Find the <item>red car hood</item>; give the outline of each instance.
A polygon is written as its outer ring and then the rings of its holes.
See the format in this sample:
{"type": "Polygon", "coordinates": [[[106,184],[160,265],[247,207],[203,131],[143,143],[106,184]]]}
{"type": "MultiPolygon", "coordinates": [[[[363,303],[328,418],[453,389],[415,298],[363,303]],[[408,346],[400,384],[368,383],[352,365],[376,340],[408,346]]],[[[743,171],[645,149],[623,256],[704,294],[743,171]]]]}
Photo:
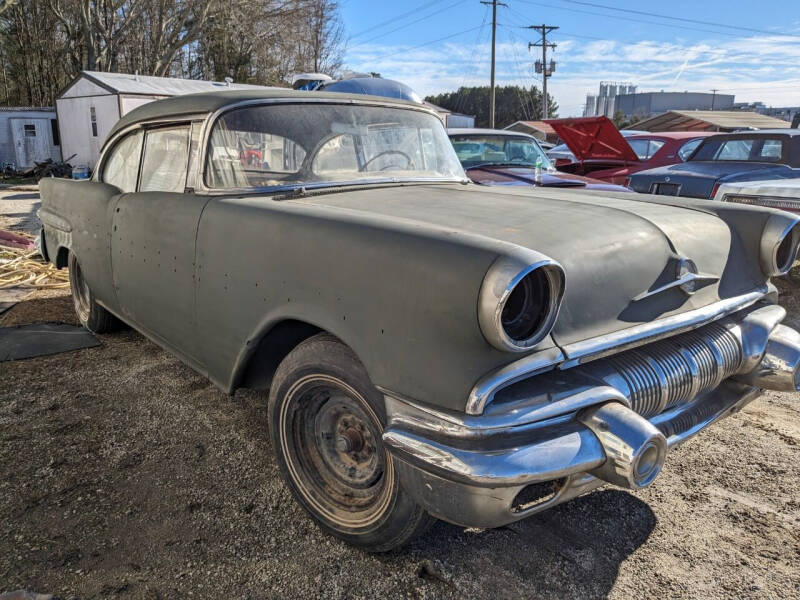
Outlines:
{"type": "Polygon", "coordinates": [[[607,160],[626,162],[640,162],[639,158],[611,120],[604,116],[572,118],[548,120],[544,121],[552,126],[555,131],[574,155],[577,161],[592,160],[607,160]]]}
{"type": "Polygon", "coordinates": [[[556,171],[543,171],[537,183],[535,176],[535,169],[528,167],[494,166],[486,165],[486,166],[466,169],[467,176],[474,182],[482,185],[499,186],[528,186],[580,188],[611,191],[631,191],[622,186],[607,183],[587,177],[556,171]]]}

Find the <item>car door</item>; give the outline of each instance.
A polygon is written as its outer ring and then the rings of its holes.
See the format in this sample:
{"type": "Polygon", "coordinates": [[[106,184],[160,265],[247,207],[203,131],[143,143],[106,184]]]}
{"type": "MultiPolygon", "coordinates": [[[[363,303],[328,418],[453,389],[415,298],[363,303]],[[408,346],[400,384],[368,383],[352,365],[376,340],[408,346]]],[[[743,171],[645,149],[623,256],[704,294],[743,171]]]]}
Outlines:
{"type": "Polygon", "coordinates": [[[195,194],[187,185],[190,158],[195,156],[199,127],[184,123],[145,129],[137,188],[135,192],[120,196],[113,217],[112,246],[112,266],[114,283],[120,308],[125,318],[147,334],[199,366],[197,359],[194,310],[195,274],[195,241],[198,223],[208,197],[195,194]]]}

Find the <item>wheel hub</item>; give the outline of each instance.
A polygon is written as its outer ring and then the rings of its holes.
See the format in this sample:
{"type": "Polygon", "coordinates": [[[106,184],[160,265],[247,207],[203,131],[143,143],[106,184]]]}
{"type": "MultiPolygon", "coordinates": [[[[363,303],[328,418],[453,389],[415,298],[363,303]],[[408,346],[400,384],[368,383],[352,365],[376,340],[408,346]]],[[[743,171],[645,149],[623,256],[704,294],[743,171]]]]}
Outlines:
{"type": "Polygon", "coordinates": [[[321,405],[315,420],[315,444],[330,476],[347,485],[359,488],[367,487],[373,484],[382,473],[382,463],[377,450],[376,437],[368,418],[353,400],[345,396],[335,396],[328,399],[321,405]]]}

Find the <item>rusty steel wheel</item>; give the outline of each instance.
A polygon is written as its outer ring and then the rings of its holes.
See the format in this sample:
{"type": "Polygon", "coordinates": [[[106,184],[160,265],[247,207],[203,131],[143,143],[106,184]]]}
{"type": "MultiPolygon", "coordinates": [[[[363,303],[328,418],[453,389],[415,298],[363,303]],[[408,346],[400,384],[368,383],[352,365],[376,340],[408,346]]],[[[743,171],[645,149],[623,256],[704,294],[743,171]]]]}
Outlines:
{"type": "Polygon", "coordinates": [[[322,373],[301,378],[290,389],[280,411],[281,449],[286,459],[288,469],[305,501],[318,513],[335,526],[342,528],[363,528],[375,523],[385,511],[390,499],[390,487],[386,482],[392,478],[392,463],[380,441],[380,425],[374,412],[358,392],[343,382],[322,373]]]}
{"type": "Polygon", "coordinates": [[[400,487],[392,458],[382,442],[384,416],[382,396],[369,381],[362,365],[345,345],[331,335],[319,334],[302,343],[284,359],[277,371],[270,392],[269,411],[271,437],[283,474],[298,501],[325,530],[349,542],[373,551],[385,551],[404,543],[428,526],[432,520],[400,487]]]}
{"type": "Polygon", "coordinates": [[[79,262],[74,253],[70,252],[68,260],[69,279],[74,308],[79,321],[85,328],[94,333],[102,333],[114,330],[119,326],[119,321],[109,312],[97,303],[84,276],[79,262]]]}

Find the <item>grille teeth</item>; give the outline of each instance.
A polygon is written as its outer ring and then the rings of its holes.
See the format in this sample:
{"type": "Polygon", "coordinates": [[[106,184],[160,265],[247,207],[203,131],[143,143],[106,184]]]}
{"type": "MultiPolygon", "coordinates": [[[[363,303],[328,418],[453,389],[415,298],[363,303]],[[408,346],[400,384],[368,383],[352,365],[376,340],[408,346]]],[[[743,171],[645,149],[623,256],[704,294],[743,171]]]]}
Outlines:
{"type": "Polygon", "coordinates": [[[615,377],[621,377],[628,388],[628,394],[633,410],[646,417],[654,416],[667,409],[689,401],[698,395],[713,389],[723,380],[737,372],[743,363],[742,349],[736,337],[719,324],[711,324],[699,330],[680,335],[611,357],[599,360],[590,365],[592,371],[599,374],[610,385],[615,377]]]}

